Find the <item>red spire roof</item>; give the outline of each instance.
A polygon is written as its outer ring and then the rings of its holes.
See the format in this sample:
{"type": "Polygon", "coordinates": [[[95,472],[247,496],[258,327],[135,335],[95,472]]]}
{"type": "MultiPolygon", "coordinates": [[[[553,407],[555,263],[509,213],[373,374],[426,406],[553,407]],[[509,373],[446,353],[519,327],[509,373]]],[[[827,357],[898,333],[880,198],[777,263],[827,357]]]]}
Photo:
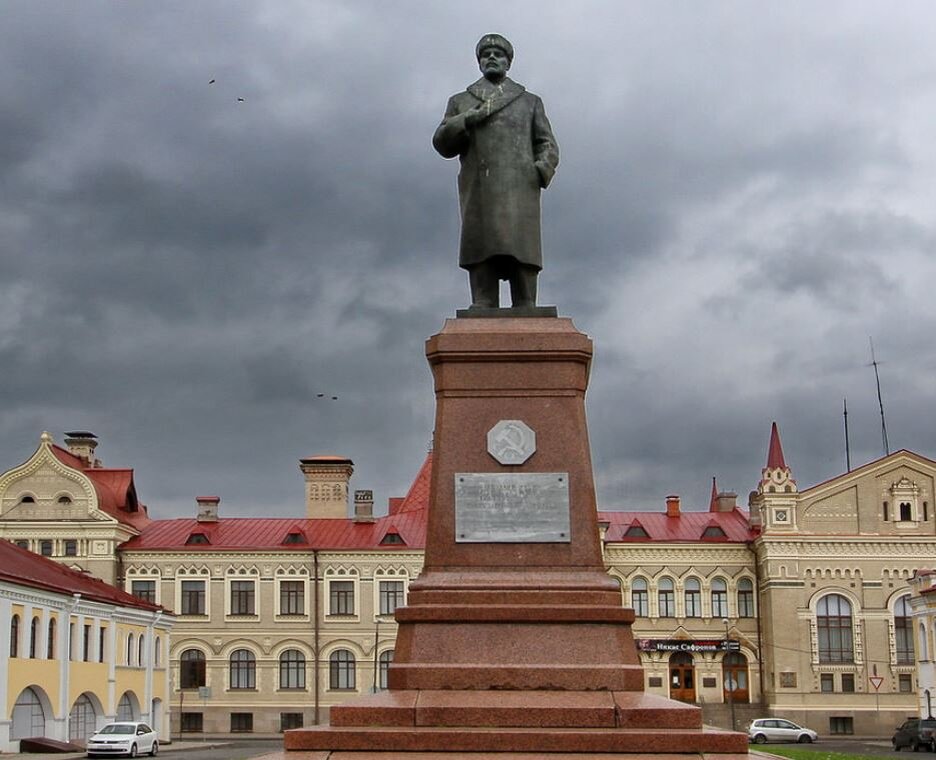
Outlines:
{"type": "Polygon", "coordinates": [[[767,460],[767,469],[787,469],[782,449],[777,423],[774,421],[772,424],[769,448],[767,460]]]}

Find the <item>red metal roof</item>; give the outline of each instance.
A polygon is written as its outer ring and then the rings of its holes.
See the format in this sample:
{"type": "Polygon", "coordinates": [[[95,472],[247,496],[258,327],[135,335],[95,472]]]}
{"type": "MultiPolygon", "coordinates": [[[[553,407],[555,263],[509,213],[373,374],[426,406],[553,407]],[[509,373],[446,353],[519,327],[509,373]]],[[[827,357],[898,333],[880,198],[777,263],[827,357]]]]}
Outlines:
{"type": "Polygon", "coordinates": [[[131,595],[93,576],[77,571],[4,540],[0,540],[0,580],[67,595],[80,594],[83,599],[155,611],[162,608],[131,595]]]}
{"type": "Polygon", "coordinates": [[[777,424],[774,420],[772,424],[767,462],[767,469],[787,469],[784,457],[777,424]]]}
{"type": "Polygon", "coordinates": [[[66,466],[80,471],[91,479],[97,494],[100,509],[126,525],[142,530],[150,521],[145,505],[139,503],[134,485],[132,469],[119,469],[88,466],[85,461],[59,446],[52,443],[51,449],[56,458],[66,466]]]}
{"type": "Polygon", "coordinates": [[[605,540],[610,543],[659,541],[670,542],[746,543],[757,535],[749,527],[747,513],[735,508],[732,512],[719,513],[682,511],[678,517],[667,517],[666,512],[615,512],[605,511],[599,512],[599,519],[609,523],[605,540]],[[649,538],[625,536],[627,529],[634,524],[641,526],[648,534],[649,538]],[[720,527],[725,533],[725,537],[702,537],[703,532],[710,526],[720,527]]]}

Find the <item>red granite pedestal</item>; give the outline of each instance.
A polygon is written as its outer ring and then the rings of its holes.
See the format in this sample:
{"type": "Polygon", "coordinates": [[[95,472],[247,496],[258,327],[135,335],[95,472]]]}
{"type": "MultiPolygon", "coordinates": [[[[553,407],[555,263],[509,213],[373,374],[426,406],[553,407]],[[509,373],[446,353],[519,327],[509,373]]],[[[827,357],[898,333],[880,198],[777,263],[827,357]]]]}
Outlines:
{"type": "Polygon", "coordinates": [[[636,755],[643,753],[747,754],[747,735],[703,728],[700,708],[643,693],[643,675],[631,630],[633,610],[622,608],[619,587],[607,574],[602,561],[584,401],[592,352],[591,341],[564,318],[448,319],[442,331],[427,342],[427,355],[434,375],[437,406],[428,531],[423,573],[410,585],[407,606],[396,610],[399,631],[386,691],[331,708],[331,725],[286,732],[286,750],[334,750],[333,758],[418,757],[490,756],[502,753],[636,755]],[[569,537],[540,543],[466,543],[456,537],[455,479],[459,473],[562,473],[568,483],[569,537]],[[502,465],[488,452],[487,433],[501,420],[521,420],[536,433],[536,452],[521,465],[502,465]]]}

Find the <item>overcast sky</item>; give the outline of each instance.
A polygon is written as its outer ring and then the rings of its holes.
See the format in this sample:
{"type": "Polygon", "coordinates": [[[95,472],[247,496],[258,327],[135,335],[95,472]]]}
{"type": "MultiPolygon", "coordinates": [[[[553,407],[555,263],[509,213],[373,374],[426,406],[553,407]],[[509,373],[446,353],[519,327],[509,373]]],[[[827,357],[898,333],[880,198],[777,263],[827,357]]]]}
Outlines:
{"type": "Polygon", "coordinates": [[[503,32],[517,50],[510,76],[542,97],[561,148],[561,166],[543,201],[544,266],[539,295],[595,340],[588,411],[601,509],[662,509],[665,495],[678,492],[688,508],[706,508],[713,475],[745,505],[764,465],[771,420],[780,424],[787,459],[801,488],[845,471],[842,400],[848,398],[853,466],[883,454],[868,337],[874,336],[891,445],[936,458],[936,45],[936,7],[930,2],[470,2],[286,2],[51,2],[6,0],[0,36],[0,471],[29,457],[43,430],[97,432],[104,465],[135,468],[139,495],[157,518],[193,514],[196,494],[219,494],[224,515],[303,514],[300,456],[332,452],[355,460],[354,488],[373,488],[379,507],[406,490],[430,443],[434,406],[423,341],[468,302],[467,275],[457,267],[456,163],[435,155],[429,141],[448,97],[478,78],[473,45],[487,31],[503,32]]]}

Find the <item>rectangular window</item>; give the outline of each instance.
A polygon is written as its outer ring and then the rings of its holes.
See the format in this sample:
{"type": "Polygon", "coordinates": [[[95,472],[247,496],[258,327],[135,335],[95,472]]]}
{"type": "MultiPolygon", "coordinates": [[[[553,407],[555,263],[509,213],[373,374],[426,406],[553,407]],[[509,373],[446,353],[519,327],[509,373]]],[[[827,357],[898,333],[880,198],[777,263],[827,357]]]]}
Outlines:
{"type": "Polygon", "coordinates": [[[738,590],[738,611],[739,617],[746,618],[754,618],[754,597],[753,590],[738,590]]]}
{"type": "Polygon", "coordinates": [[[255,585],[254,581],[232,581],[230,591],[231,598],[230,611],[231,615],[255,615],[255,585]]]}
{"type": "Polygon", "coordinates": [[[830,673],[824,673],[820,675],[820,684],[821,692],[826,693],[834,692],[834,675],[830,673]]]}
{"type": "Polygon", "coordinates": [[[354,606],[354,581],[331,581],[329,585],[330,596],[329,599],[329,615],[354,615],[355,611],[354,606]]]}
{"type": "Polygon", "coordinates": [[[181,584],[181,615],[206,615],[205,594],[205,581],[196,581],[184,580],[181,584]]]}
{"type": "Polygon", "coordinates": [[[102,663],[105,662],[106,651],[105,646],[107,628],[103,626],[99,628],[98,655],[98,662],[102,663]]]}
{"type": "Polygon", "coordinates": [[[379,615],[392,615],[398,607],[403,606],[404,602],[404,581],[380,581],[379,586],[379,615]]]}
{"type": "Polygon", "coordinates": [[[849,693],[855,692],[855,678],[854,674],[848,673],[843,673],[841,676],[841,688],[842,692],[849,693]]]}
{"type": "Polygon", "coordinates": [[[40,554],[43,556],[50,557],[53,553],[53,544],[51,540],[42,540],[40,543],[40,554]]]}
{"type": "Polygon", "coordinates": [[[846,735],[850,735],[854,733],[853,726],[853,717],[829,717],[829,729],[831,734],[846,735]]]}
{"type": "Polygon", "coordinates": [[[68,634],[68,660],[75,661],[75,623],[69,623],[68,634]]]}
{"type": "Polygon", "coordinates": [[[288,713],[280,713],[280,732],[298,728],[302,728],[304,723],[303,718],[303,713],[299,712],[292,712],[288,713]]]}
{"type": "Polygon", "coordinates": [[[915,660],[914,657],[914,647],[912,626],[910,618],[906,617],[895,617],[894,622],[895,632],[896,658],[898,664],[913,664],[915,660]]]}
{"type": "Polygon", "coordinates": [[[305,614],[304,600],[304,581],[280,581],[280,615],[301,615],[305,614]]]}
{"type": "Polygon", "coordinates": [[[65,540],[64,545],[64,552],[65,556],[77,556],[77,540],[65,540]]]}
{"type": "Polygon", "coordinates": [[[686,617],[701,617],[701,592],[698,590],[689,590],[685,592],[685,611],[686,617]]]}
{"type": "Polygon", "coordinates": [[[658,592],[659,610],[659,617],[675,617],[675,598],[673,590],[661,590],[658,592]]]}
{"type": "Polygon", "coordinates": [[[899,674],[898,679],[899,693],[910,693],[913,691],[912,684],[912,674],[899,674]]]}
{"type": "Polygon", "coordinates": [[[727,591],[721,590],[713,590],[711,595],[712,601],[712,616],[716,618],[724,618],[728,616],[727,591]]]}
{"type": "Polygon", "coordinates": [[[253,713],[230,713],[230,730],[232,733],[245,732],[253,732],[253,713]]]}
{"type": "Polygon", "coordinates": [[[645,590],[632,590],[632,604],[636,616],[644,617],[648,617],[648,592],[645,590]]]}
{"type": "Polygon", "coordinates": [[[91,632],[92,626],[87,624],[83,626],[82,653],[82,660],[86,662],[91,661],[91,649],[92,637],[91,632]]]}
{"type": "Polygon", "coordinates": [[[200,712],[182,712],[180,716],[180,731],[186,733],[201,733],[203,730],[203,714],[200,712]]]}
{"type": "Polygon", "coordinates": [[[141,600],[155,604],[156,602],[156,584],[155,580],[133,580],[131,584],[131,593],[141,600]]]}

